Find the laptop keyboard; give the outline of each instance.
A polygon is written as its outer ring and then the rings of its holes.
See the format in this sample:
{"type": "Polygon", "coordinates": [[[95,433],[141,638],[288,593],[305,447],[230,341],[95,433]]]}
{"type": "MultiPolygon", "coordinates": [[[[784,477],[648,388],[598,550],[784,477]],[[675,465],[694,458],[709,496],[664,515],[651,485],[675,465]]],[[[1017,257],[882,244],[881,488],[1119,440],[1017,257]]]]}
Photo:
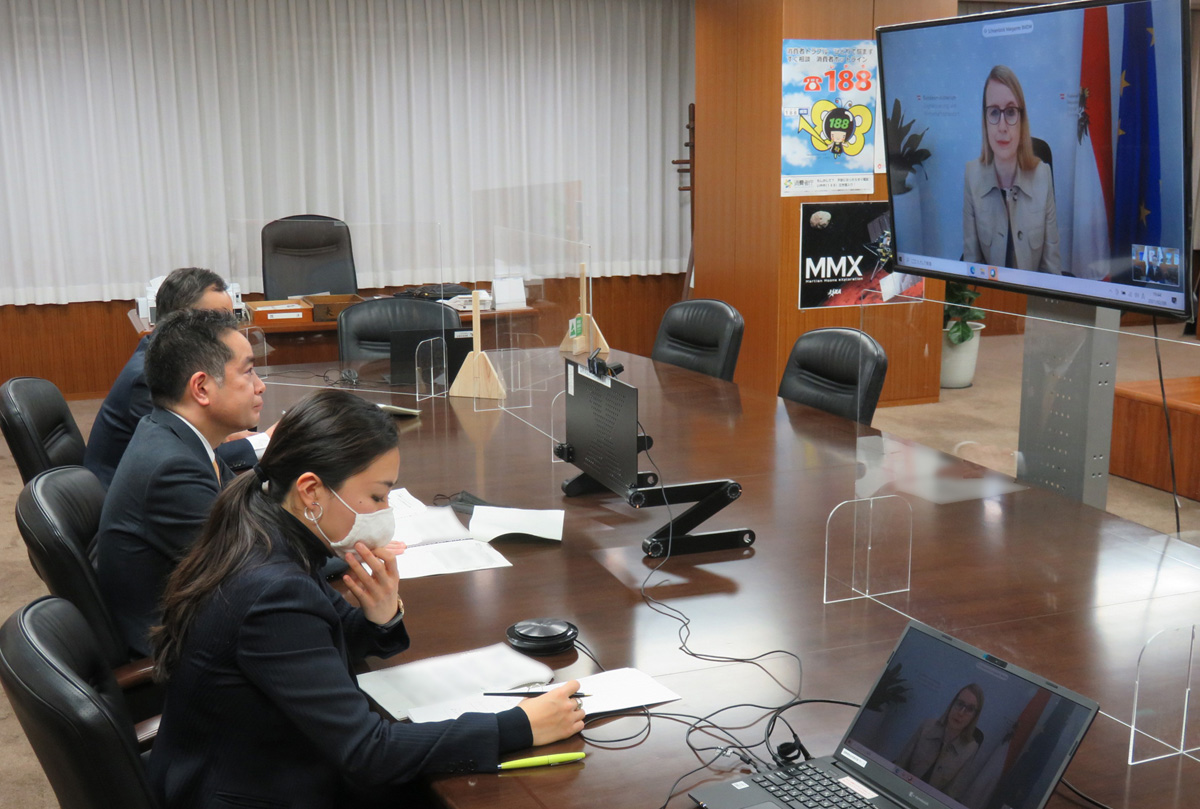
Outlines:
{"type": "Polygon", "coordinates": [[[778,801],[791,809],[873,809],[871,803],[826,772],[818,768],[804,764],[798,764],[753,777],[753,782],[770,792],[778,801]]]}

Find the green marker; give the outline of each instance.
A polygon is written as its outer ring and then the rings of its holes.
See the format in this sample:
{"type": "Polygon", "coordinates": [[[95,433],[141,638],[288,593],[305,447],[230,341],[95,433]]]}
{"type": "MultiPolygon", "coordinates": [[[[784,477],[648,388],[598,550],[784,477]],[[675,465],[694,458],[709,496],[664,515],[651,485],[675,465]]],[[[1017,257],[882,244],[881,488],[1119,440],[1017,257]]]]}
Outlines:
{"type": "Polygon", "coordinates": [[[502,763],[498,766],[498,770],[504,770],[543,766],[551,766],[579,761],[587,755],[583,752],[556,754],[520,759],[502,763]]]}

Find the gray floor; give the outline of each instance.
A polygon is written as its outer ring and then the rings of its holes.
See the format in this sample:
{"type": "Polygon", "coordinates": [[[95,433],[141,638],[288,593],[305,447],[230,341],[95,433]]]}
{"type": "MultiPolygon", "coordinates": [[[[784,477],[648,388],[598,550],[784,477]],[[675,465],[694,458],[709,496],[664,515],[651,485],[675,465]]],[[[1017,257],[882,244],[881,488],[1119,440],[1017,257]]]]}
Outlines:
{"type": "MultiPolygon", "coordinates": [[[[971,388],[942,392],[941,403],[879,409],[873,426],[1012,475],[1015,467],[1023,338],[1019,336],[984,337],[975,383],[971,388]]],[[[0,808],[51,809],[58,804],[6,699],[0,694],[0,808]]],[[[11,518],[0,521],[0,616],[6,616],[46,591],[29,564],[22,541],[11,518]]],[[[1167,533],[1175,532],[1170,494],[1112,477],[1108,492],[1108,511],[1167,533]]],[[[1127,330],[1120,339],[1118,380],[1155,379],[1154,345],[1147,327],[1127,330]]],[[[1200,343],[1179,337],[1181,326],[1160,328],[1165,377],[1200,375],[1200,343]]],[[[12,515],[21,484],[7,445],[0,445],[0,512],[12,515]]],[[[1200,503],[1182,500],[1183,538],[1195,542],[1200,536],[1200,503]]],[[[71,403],[81,430],[87,435],[100,402],[92,400],[71,403]]]]}

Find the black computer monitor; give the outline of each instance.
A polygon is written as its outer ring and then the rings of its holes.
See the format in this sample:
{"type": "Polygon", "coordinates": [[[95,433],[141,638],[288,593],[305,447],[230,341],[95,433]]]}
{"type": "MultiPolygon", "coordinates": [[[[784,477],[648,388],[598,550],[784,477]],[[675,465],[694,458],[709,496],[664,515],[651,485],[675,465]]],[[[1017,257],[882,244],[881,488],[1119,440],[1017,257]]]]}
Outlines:
{"type": "Polygon", "coordinates": [[[1191,306],[1190,20],[1187,0],[1125,0],[1054,5],[879,28],[877,38],[897,270],[1109,307],[1187,317],[1191,306]]]}

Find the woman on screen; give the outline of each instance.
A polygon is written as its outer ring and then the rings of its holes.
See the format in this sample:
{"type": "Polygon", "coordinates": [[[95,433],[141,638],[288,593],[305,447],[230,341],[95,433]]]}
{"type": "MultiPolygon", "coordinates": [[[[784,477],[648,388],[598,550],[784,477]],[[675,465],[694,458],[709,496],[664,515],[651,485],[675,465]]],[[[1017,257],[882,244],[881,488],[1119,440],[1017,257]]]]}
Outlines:
{"type": "Polygon", "coordinates": [[[374,405],[346,392],[330,389],[315,394],[286,412],[259,464],[220,494],[197,542],[169,579],[163,599],[163,624],[151,634],[157,674],[166,679],[166,702],[147,773],[164,809],[253,806],[326,807],[409,803],[396,786],[423,773],[495,771],[501,754],[562,739],[582,730],[584,713],[573,682],[498,714],[468,713],[454,721],[420,724],[391,723],[371,711],[348,666],[353,657],[394,655],[408,647],[395,555],[386,545],[395,529],[387,497],[398,475],[399,454],[394,423],[374,405]],[[359,606],[354,607],[325,583],[318,570],[334,549],[345,555],[350,571],[343,581],[359,606]]]}
{"type": "Polygon", "coordinates": [[[942,792],[957,799],[969,785],[967,781],[971,774],[970,764],[980,747],[982,734],[977,732],[977,724],[984,705],[984,695],[980,686],[973,683],[965,686],[955,695],[941,716],[927,719],[917,728],[895,761],[897,765],[942,792]]]}
{"type": "Polygon", "coordinates": [[[1034,154],[1024,93],[1015,74],[1007,66],[997,65],[989,73],[984,87],[981,118],[983,137],[980,159],[968,162],[965,170],[963,213],[963,261],[1058,274],[1062,273],[1052,173],[1050,167],[1034,154]]]}

